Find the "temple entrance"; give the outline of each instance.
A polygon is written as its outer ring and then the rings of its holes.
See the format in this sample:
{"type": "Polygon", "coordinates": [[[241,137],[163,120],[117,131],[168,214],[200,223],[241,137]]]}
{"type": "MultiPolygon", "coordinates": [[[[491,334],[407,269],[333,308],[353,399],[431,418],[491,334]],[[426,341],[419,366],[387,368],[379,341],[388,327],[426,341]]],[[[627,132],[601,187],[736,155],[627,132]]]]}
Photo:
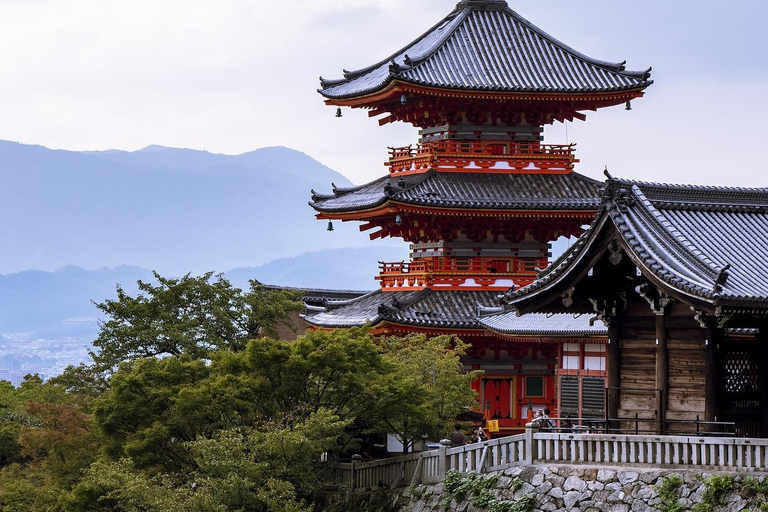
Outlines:
{"type": "Polygon", "coordinates": [[[511,418],[512,406],[512,395],[514,382],[513,378],[490,378],[483,381],[483,405],[486,419],[502,419],[511,418]]]}
{"type": "Polygon", "coordinates": [[[765,402],[764,392],[763,361],[763,354],[760,345],[754,342],[742,342],[730,343],[720,352],[718,374],[718,399],[720,414],[719,421],[735,422],[735,435],[739,437],[763,437],[763,409],[765,402]]]}

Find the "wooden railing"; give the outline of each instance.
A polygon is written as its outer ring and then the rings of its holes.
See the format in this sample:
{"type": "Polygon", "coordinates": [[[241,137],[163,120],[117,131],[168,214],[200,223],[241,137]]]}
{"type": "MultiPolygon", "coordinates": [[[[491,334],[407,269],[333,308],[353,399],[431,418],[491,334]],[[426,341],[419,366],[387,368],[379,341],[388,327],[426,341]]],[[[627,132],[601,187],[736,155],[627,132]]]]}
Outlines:
{"type": "Polygon", "coordinates": [[[435,284],[447,285],[453,283],[460,287],[467,279],[474,279],[478,286],[493,287],[497,280],[506,280],[501,286],[507,289],[511,286],[507,281],[513,279],[517,285],[527,284],[535,278],[537,266],[546,267],[548,258],[513,258],[503,259],[483,257],[465,258],[439,257],[441,258],[421,258],[406,262],[379,262],[380,272],[376,279],[380,281],[382,288],[400,288],[406,286],[410,288],[429,286],[435,284]]]}
{"type": "Polygon", "coordinates": [[[463,167],[473,161],[479,168],[491,168],[496,162],[505,161],[513,168],[523,168],[533,162],[542,169],[557,168],[569,171],[577,161],[574,156],[575,144],[563,145],[541,144],[537,142],[447,140],[445,140],[401,147],[389,147],[390,158],[386,163],[392,173],[411,172],[422,170],[431,167],[438,166],[441,161],[450,166],[463,167]]]}
{"type": "Polygon", "coordinates": [[[768,439],[674,436],[548,433],[528,429],[522,434],[449,449],[444,443],[438,450],[367,462],[327,463],[321,467],[324,477],[354,492],[383,488],[405,487],[417,484],[432,484],[442,482],[448,471],[456,470],[462,473],[481,473],[501,470],[518,465],[540,463],[587,465],[649,466],[659,468],[722,470],[735,471],[764,471],[768,469],[768,439]]]}

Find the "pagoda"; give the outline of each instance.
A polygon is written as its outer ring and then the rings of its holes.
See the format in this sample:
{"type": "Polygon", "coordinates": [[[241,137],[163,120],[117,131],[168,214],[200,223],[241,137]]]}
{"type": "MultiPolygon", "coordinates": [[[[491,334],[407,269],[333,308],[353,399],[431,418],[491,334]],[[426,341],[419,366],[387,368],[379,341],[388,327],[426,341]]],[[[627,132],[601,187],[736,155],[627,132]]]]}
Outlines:
{"type": "MultiPolygon", "coordinates": [[[[584,112],[625,104],[641,96],[650,83],[650,71],[626,71],[624,64],[592,59],[560,42],[512,11],[504,0],[462,0],[451,13],[416,40],[375,65],[356,71],[344,71],[342,80],[321,80],[320,92],[340,116],[342,107],[363,108],[382,125],[400,120],[419,128],[419,141],[406,147],[389,147],[388,174],[360,187],[336,188],[329,194],[312,193],[311,205],[321,220],[362,222],[361,231],[371,231],[369,238],[398,237],[410,243],[410,261],[380,262],[379,289],[361,297],[309,308],[305,319],[316,328],[338,328],[368,325],[376,334],[456,334],[471,345],[466,366],[486,370],[483,379],[475,384],[488,418],[500,419],[502,430],[522,427],[533,409],[559,407],[555,376],[567,346],[584,356],[584,338],[601,341],[607,333],[588,322],[588,316],[561,318],[555,330],[543,327],[541,318],[522,319],[501,334],[482,322],[486,312],[498,312],[498,294],[531,283],[549,263],[551,243],[559,237],[579,236],[593,219],[600,204],[600,182],[574,172],[575,145],[544,144],[544,126],[585,119],[584,112]]],[[[592,358],[605,357],[599,345],[592,358]]]]}

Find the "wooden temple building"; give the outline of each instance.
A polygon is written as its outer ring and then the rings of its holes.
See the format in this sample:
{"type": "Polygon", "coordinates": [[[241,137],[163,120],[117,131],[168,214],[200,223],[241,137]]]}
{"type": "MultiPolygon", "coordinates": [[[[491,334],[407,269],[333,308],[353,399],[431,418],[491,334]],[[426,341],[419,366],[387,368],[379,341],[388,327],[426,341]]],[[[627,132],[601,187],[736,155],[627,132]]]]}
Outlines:
{"type": "Polygon", "coordinates": [[[411,259],[406,262],[381,262],[378,290],[351,300],[328,300],[321,306],[310,306],[304,319],[317,329],[368,326],[378,334],[456,334],[472,346],[465,365],[485,372],[475,385],[486,419],[498,419],[502,435],[523,428],[535,409],[551,408],[554,414],[603,415],[608,328],[592,321],[591,308],[560,315],[509,315],[498,302],[500,294],[532,283],[549,262],[552,240],[581,235],[600,207],[602,183],[575,172],[575,145],[545,144],[544,127],[553,123],[585,119],[584,112],[620,105],[640,97],[651,83],[649,71],[626,71],[624,63],[593,59],[565,45],[512,11],[504,0],[462,0],[451,13],[417,39],[389,57],[365,69],[344,72],[342,80],[321,80],[320,92],[330,106],[366,109],[381,125],[401,120],[419,128],[419,142],[406,147],[390,148],[387,174],[362,186],[312,194],[311,205],[325,221],[358,221],[371,238],[398,237],[411,245],[411,259]]]}
{"type": "Polygon", "coordinates": [[[768,377],[768,189],[743,189],[642,183],[609,178],[598,215],[591,227],[568,252],[547,268],[530,286],[504,294],[506,307],[515,309],[496,319],[498,327],[515,315],[575,313],[590,308],[609,329],[607,357],[608,418],[629,418],[636,416],[649,420],[646,426],[662,433],[686,431],[686,422],[700,420],[733,422],[736,436],[768,437],[768,377]]]}

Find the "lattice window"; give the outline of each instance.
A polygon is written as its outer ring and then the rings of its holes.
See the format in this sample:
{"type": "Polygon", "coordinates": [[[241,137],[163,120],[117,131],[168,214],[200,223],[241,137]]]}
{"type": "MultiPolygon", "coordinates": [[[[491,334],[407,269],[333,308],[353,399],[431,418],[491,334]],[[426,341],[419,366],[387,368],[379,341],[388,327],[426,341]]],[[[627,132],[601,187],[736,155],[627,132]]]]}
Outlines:
{"type": "Polygon", "coordinates": [[[579,417],[579,378],[575,376],[562,376],[560,379],[560,414],[563,418],[565,414],[569,414],[573,417],[579,417]]]}
{"type": "Polygon", "coordinates": [[[605,382],[604,378],[598,377],[584,377],[583,382],[583,394],[582,398],[583,414],[584,417],[602,417],[604,414],[605,388],[605,382]]]}
{"type": "Polygon", "coordinates": [[[723,381],[723,390],[727,393],[752,393],[760,391],[760,373],[759,366],[755,360],[751,357],[751,353],[746,351],[735,351],[726,353],[725,372],[723,381]]]}

